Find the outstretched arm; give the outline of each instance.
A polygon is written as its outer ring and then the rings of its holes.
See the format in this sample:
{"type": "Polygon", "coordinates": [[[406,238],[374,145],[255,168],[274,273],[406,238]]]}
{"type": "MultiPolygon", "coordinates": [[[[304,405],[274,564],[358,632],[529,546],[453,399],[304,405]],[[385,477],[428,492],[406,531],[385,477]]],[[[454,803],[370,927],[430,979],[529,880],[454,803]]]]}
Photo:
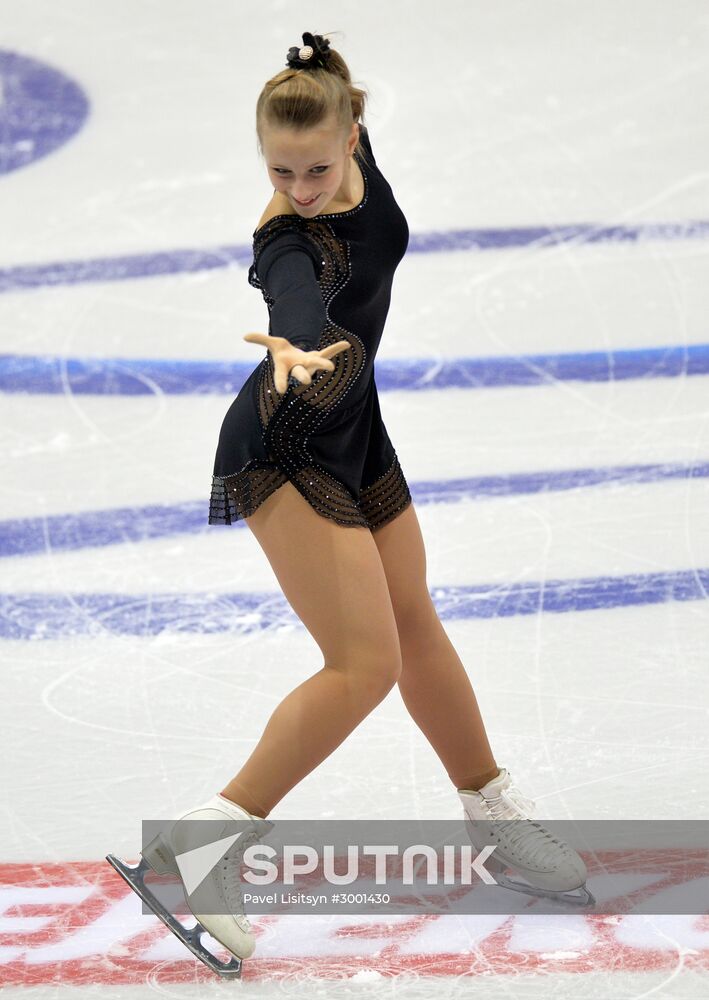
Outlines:
{"type": "Polygon", "coordinates": [[[315,249],[303,235],[292,233],[282,233],[265,246],[258,259],[257,274],[262,286],[273,301],[270,310],[270,333],[284,338],[304,350],[313,350],[328,319],[315,268],[320,265],[315,249]]]}
{"type": "Polygon", "coordinates": [[[289,375],[306,385],[311,383],[313,372],[319,369],[331,371],[335,368],[330,358],[351,346],[347,340],[341,340],[320,351],[314,350],[328,318],[317,278],[320,261],[315,248],[307,238],[299,233],[287,232],[276,236],[259,254],[256,269],[259,282],[271,301],[269,334],[251,333],[243,337],[249,342],[258,343],[268,348],[273,356],[275,385],[278,393],[282,395],[287,391],[289,375]]]}

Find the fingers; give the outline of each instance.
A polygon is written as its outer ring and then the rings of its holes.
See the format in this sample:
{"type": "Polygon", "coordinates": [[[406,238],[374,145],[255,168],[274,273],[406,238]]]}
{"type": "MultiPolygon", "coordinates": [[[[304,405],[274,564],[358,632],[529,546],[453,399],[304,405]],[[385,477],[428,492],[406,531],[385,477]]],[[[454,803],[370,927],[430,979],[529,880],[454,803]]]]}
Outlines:
{"type": "MultiPolygon", "coordinates": [[[[284,395],[288,388],[289,376],[288,367],[282,363],[276,366],[274,374],[274,385],[279,395],[284,395]]],[[[289,375],[296,379],[303,384],[308,385],[312,384],[312,379],[306,368],[302,365],[293,365],[289,375]]]]}
{"type": "Polygon", "coordinates": [[[268,348],[269,343],[272,339],[269,335],[257,332],[250,332],[243,336],[243,339],[248,342],[259,344],[268,348]]]}
{"type": "MultiPolygon", "coordinates": [[[[258,344],[267,348],[273,352],[278,340],[284,348],[288,342],[281,338],[259,332],[249,332],[242,337],[247,342],[258,344]]],[[[328,359],[352,347],[349,341],[345,340],[341,340],[318,351],[304,352],[316,355],[320,358],[328,359]]],[[[327,366],[326,370],[334,370],[327,366]]]]}
{"type": "Polygon", "coordinates": [[[305,385],[312,385],[312,372],[319,370],[331,372],[335,370],[335,365],[330,358],[352,347],[349,341],[341,340],[318,351],[315,350],[304,352],[308,357],[307,362],[294,365],[290,368],[282,359],[283,354],[279,351],[274,349],[276,341],[281,341],[284,348],[287,346],[283,339],[256,332],[250,332],[242,337],[246,341],[262,345],[270,350],[274,360],[274,383],[276,391],[279,395],[284,395],[287,391],[290,377],[305,385]]]}
{"type": "Polygon", "coordinates": [[[310,374],[304,366],[300,365],[295,365],[291,371],[291,375],[299,380],[303,384],[308,385],[312,384],[312,379],[310,374]]]}
{"type": "Polygon", "coordinates": [[[341,340],[316,352],[322,357],[329,358],[343,351],[352,347],[349,341],[345,340],[341,340]]]}
{"type": "Polygon", "coordinates": [[[284,395],[287,390],[288,386],[289,373],[287,367],[282,363],[274,364],[274,385],[278,395],[284,395]]]}

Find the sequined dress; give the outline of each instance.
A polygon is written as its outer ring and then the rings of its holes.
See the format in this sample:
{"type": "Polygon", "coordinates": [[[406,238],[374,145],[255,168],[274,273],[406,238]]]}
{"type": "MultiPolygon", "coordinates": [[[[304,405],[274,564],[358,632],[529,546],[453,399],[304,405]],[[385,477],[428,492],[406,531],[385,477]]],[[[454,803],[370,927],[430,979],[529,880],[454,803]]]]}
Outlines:
{"type": "Polygon", "coordinates": [[[269,312],[269,334],[280,335],[270,322],[273,301],[256,272],[261,253],[274,240],[294,240],[310,250],[319,267],[317,279],[325,307],[326,320],[317,343],[318,350],[340,340],[350,341],[351,348],[332,357],[334,372],[316,371],[309,386],[290,380],[286,393],[279,397],[275,389],[273,360],[269,352],[246,380],[223,420],[215,459],[209,523],[229,524],[252,514],[262,502],[289,479],[318,513],[343,525],[360,525],[375,531],[403,511],[411,501],[410,491],[381,415],[373,364],[388,314],[394,273],[408,246],[409,226],[374,158],[366,128],[360,122],[360,137],[367,156],[354,152],[365,182],[362,201],[349,211],[304,217],[292,213],[274,216],[253,233],[254,261],[249,268],[248,283],[261,290],[269,312]]]}

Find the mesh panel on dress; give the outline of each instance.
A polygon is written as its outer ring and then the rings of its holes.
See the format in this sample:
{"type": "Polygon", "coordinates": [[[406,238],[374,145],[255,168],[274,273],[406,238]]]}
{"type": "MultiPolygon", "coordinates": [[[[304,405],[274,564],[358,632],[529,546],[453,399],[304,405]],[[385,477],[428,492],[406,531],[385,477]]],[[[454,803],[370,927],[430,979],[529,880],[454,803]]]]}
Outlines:
{"type": "MultiPolygon", "coordinates": [[[[351,346],[333,357],[334,371],[316,371],[310,385],[290,385],[282,397],[275,390],[273,358],[269,351],[262,363],[257,389],[258,411],[268,462],[256,459],[250,461],[241,469],[225,477],[213,477],[209,524],[229,524],[250,515],[276,490],[289,479],[317,512],[344,525],[359,525],[375,530],[400,513],[411,501],[410,492],[396,456],[386,473],[362,489],[358,500],[347,487],[318,465],[308,448],[308,438],[333,415],[337,419],[343,399],[357,388],[367,360],[367,351],[360,338],[332,321],[329,316],[317,344],[318,350],[340,340],[347,340],[351,346]]],[[[248,272],[249,283],[261,290],[270,311],[273,301],[258,277],[256,265],[263,248],[281,233],[299,232],[317,249],[322,264],[318,280],[326,306],[351,276],[348,242],[339,239],[328,224],[288,214],[274,217],[254,233],[254,261],[248,272]]]]}

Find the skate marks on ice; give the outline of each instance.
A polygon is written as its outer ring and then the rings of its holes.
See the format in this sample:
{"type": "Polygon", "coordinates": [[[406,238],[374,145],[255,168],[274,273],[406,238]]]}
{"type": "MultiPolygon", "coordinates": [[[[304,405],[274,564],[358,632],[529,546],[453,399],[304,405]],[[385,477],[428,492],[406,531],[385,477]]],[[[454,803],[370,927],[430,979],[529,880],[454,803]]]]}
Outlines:
{"type": "MultiPolygon", "coordinates": [[[[205,635],[226,632],[244,635],[284,625],[300,626],[285,599],[268,593],[114,594],[57,594],[33,593],[0,594],[0,638],[19,640],[52,640],[83,636],[131,635],[148,637],[182,633],[205,635]]],[[[670,601],[704,601],[709,593],[709,567],[669,573],[636,574],[629,576],[535,581],[519,584],[477,585],[433,588],[434,600],[440,621],[480,618],[501,618],[513,616],[586,611],[658,604],[670,601]]]]}
{"type": "MultiPolygon", "coordinates": [[[[521,246],[541,251],[565,245],[578,247],[591,243],[646,243],[686,240],[706,240],[709,236],[709,221],[687,219],[680,222],[651,222],[611,226],[587,224],[552,226],[453,229],[442,233],[438,231],[412,233],[406,254],[422,254],[510,249],[521,246]]],[[[226,268],[234,264],[248,267],[252,260],[252,244],[217,246],[206,249],[191,248],[166,250],[159,253],[146,253],[73,260],[59,260],[48,263],[0,267],[0,293],[62,285],[119,281],[226,268]]],[[[81,126],[82,96],[77,89],[73,107],[67,108],[55,144],[70,137],[81,126]]],[[[22,135],[14,148],[39,149],[38,145],[22,135]]],[[[0,52],[0,72],[9,59],[20,60],[17,56],[0,52]]],[[[53,148],[48,143],[41,156],[53,148]]]]}
{"type": "MultiPolygon", "coordinates": [[[[205,522],[205,502],[192,501],[90,510],[78,513],[23,517],[0,520],[0,557],[53,553],[140,542],[182,534],[198,534],[204,537],[215,530],[205,522]]],[[[614,466],[604,466],[465,477],[408,483],[417,509],[430,504],[453,503],[466,500],[557,492],[607,486],[618,487],[680,479],[709,479],[709,462],[687,461],[614,466]]],[[[245,523],[241,520],[230,526],[231,530],[245,529],[245,523]]]]}
{"type": "MultiPolygon", "coordinates": [[[[357,996],[379,996],[385,992],[410,997],[435,995],[502,997],[545,997],[563,994],[564,982],[573,997],[636,997],[683,972],[683,998],[706,996],[699,989],[709,968],[709,932],[704,919],[694,916],[586,916],[574,914],[535,916],[532,900],[529,915],[509,916],[505,914],[406,917],[290,915],[255,917],[252,922],[257,938],[257,953],[243,963],[242,979],[257,990],[254,996],[295,995],[310,982],[334,996],[357,983],[357,996]]],[[[216,982],[215,975],[194,958],[157,918],[142,913],[140,900],[104,862],[0,866],[3,937],[0,952],[0,977],[7,986],[79,986],[119,984],[216,982]]],[[[603,899],[604,885],[594,881],[595,892],[603,899]]],[[[219,951],[218,943],[209,938],[209,946],[219,951]]]]}

